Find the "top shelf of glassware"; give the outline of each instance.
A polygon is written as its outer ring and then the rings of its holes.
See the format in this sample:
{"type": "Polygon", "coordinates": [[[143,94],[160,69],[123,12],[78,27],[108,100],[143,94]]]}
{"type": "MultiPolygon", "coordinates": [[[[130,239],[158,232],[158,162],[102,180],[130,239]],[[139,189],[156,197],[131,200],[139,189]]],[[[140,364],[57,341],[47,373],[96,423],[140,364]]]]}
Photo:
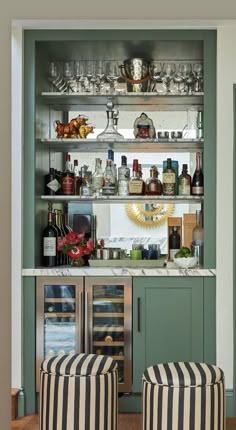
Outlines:
{"type": "Polygon", "coordinates": [[[49,105],[53,105],[54,110],[63,110],[63,106],[65,106],[67,110],[75,110],[75,106],[96,106],[96,110],[103,110],[108,101],[112,100],[115,105],[131,106],[134,110],[136,106],[139,111],[144,106],[148,106],[149,110],[186,110],[190,105],[192,109],[198,109],[203,106],[204,96],[202,92],[197,95],[175,95],[177,94],[160,95],[152,92],[136,93],[108,94],[99,94],[64,92],[41,92],[40,100],[49,105]]]}

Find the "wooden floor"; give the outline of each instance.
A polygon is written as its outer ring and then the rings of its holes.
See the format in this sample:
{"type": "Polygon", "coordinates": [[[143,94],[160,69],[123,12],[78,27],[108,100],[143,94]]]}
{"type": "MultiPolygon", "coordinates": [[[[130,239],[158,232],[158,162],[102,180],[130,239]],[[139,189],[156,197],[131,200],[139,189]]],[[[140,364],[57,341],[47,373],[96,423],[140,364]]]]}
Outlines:
{"type": "MultiPolygon", "coordinates": [[[[119,414],[118,421],[118,430],[141,430],[141,414],[125,413],[127,414],[119,414]]],[[[12,430],[38,430],[39,426],[38,415],[31,415],[23,418],[15,419],[17,420],[12,421],[12,430]]],[[[236,418],[227,418],[227,430],[236,430],[236,418]]]]}

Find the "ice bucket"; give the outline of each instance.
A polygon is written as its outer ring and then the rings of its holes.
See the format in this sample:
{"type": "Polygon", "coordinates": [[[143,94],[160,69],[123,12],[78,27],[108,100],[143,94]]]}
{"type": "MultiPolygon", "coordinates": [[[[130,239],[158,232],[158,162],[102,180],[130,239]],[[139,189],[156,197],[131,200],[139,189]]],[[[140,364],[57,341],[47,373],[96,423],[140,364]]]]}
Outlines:
{"type": "Polygon", "coordinates": [[[148,89],[149,80],[150,76],[149,69],[149,61],[141,58],[131,58],[125,60],[123,65],[120,66],[121,70],[122,77],[126,80],[127,86],[127,92],[146,92],[148,89]]]}

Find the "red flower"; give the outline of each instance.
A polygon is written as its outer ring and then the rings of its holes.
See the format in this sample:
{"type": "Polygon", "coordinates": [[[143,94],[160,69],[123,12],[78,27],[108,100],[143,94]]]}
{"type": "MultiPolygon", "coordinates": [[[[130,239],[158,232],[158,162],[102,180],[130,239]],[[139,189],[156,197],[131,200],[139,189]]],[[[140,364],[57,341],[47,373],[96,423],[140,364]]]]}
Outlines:
{"type": "Polygon", "coordinates": [[[69,256],[73,259],[77,259],[83,256],[83,250],[81,246],[74,246],[72,249],[67,252],[68,256],[69,256]]]}
{"type": "Polygon", "coordinates": [[[68,233],[65,237],[67,243],[72,245],[75,244],[75,246],[78,242],[78,234],[75,232],[72,232],[68,233]]]}
{"type": "Polygon", "coordinates": [[[57,247],[58,251],[62,251],[63,248],[66,243],[66,237],[63,237],[63,238],[59,240],[58,245],[57,247]]]}
{"type": "Polygon", "coordinates": [[[93,249],[93,242],[91,238],[87,241],[87,247],[91,252],[93,249]]]}

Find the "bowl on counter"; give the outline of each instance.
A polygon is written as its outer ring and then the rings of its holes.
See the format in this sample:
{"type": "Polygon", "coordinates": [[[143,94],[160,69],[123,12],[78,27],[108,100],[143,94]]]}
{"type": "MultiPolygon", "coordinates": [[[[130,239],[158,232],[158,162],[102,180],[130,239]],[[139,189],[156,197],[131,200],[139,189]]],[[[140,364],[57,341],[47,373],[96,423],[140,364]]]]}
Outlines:
{"type": "Polygon", "coordinates": [[[198,261],[197,257],[184,257],[182,258],[174,258],[174,263],[180,268],[184,269],[193,268],[197,266],[198,261]]]}

